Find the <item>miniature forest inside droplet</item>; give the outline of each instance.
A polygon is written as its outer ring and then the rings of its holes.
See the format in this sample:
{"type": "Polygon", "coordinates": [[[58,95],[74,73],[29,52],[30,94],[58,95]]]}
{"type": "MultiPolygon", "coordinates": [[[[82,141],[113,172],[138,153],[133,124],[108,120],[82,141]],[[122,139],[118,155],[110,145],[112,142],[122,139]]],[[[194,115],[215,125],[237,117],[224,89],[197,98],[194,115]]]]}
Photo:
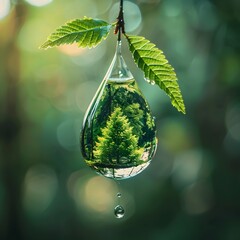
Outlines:
{"type": "Polygon", "coordinates": [[[101,92],[90,106],[85,119],[85,123],[82,132],[82,152],[87,164],[97,172],[107,177],[118,179],[124,179],[134,176],[144,170],[149,164],[155,152],[157,144],[155,135],[156,131],[154,120],[151,114],[147,103],[139,89],[134,79],[127,79],[119,81],[118,79],[108,79],[103,87],[101,92]]]}

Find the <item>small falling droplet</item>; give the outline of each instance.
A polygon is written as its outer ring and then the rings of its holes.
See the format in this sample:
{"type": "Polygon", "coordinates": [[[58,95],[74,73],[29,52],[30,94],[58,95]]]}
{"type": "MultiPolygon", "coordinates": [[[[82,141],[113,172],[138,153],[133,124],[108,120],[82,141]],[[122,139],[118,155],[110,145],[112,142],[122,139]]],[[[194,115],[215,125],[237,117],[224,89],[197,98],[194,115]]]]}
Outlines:
{"type": "Polygon", "coordinates": [[[117,219],[118,218],[123,218],[125,213],[125,212],[124,208],[120,205],[117,205],[114,209],[114,213],[117,219]]]}
{"type": "Polygon", "coordinates": [[[117,194],[118,199],[119,197],[120,199],[122,195],[119,191],[117,194]]]}

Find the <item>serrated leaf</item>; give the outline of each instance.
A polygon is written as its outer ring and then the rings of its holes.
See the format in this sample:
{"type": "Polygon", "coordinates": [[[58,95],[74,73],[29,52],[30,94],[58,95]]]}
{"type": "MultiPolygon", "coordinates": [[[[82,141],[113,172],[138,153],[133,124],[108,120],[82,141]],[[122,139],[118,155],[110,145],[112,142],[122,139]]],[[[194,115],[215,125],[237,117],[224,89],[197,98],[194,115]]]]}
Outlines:
{"type": "Polygon", "coordinates": [[[177,108],[177,110],[185,114],[185,106],[177,80],[176,74],[173,67],[169,64],[161,50],[155,47],[155,45],[148,40],[143,37],[139,36],[130,36],[126,35],[129,44],[129,48],[133,56],[134,60],[137,65],[144,73],[145,78],[150,80],[149,82],[157,84],[161,89],[165,91],[168,96],[170,97],[172,105],[177,108]]]}
{"type": "Polygon", "coordinates": [[[91,48],[97,45],[104,39],[107,37],[113,25],[106,22],[102,20],[87,18],[86,17],[83,19],[76,19],[68,22],[64,25],[55,30],[48,38],[47,40],[40,48],[44,49],[65,44],[71,44],[75,42],[78,43],[79,47],[87,47],[91,48]]]}

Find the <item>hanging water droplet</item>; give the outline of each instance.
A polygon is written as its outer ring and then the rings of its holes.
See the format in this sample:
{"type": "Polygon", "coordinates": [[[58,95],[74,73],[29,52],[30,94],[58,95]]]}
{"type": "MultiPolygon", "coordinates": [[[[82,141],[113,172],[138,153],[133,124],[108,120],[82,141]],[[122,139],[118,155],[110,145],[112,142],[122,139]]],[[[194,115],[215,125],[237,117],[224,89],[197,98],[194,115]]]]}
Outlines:
{"type": "Polygon", "coordinates": [[[119,197],[120,199],[122,195],[119,191],[117,194],[118,199],[119,197]]]}
{"type": "Polygon", "coordinates": [[[111,65],[88,109],[85,115],[83,127],[81,135],[81,147],[83,156],[87,164],[98,173],[110,178],[119,179],[124,179],[135,176],[141,172],[149,165],[152,158],[154,156],[157,144],[156,135],[156,126],[148,105],[146,101],[138,87],[121,54],[121,42],[118,42],[115,55],[111,65]]]}
{"type": "Polygon", "coordinates": [[[123,218],[125,213],[125,212],[124,208],[120,205],[117,205],[114,209],[114,213],[117,219],[118,218],[123,218]]]}

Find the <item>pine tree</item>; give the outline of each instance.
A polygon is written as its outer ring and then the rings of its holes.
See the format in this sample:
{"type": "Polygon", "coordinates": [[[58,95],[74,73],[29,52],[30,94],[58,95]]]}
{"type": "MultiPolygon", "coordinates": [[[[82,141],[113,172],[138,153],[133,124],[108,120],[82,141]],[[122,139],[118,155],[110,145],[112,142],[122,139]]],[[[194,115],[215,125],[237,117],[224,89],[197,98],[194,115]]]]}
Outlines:
{"type": "Polygon", "coordinates": [[[133,128],[130,124],[128,119],[125,115],[124,116],[120,107],[116,107],[110,116],[106,124],[105,128],[101,129],[102,136],[98,136],[98,140],[96,143],[95,150],[93,151],[95,158],[99,160],[103,163],[115,163],[120,164],[123,159],[127,159],[129,163],[138,160],[141,154],[138,145],[138,137],[133,134],[133,128]]]}

